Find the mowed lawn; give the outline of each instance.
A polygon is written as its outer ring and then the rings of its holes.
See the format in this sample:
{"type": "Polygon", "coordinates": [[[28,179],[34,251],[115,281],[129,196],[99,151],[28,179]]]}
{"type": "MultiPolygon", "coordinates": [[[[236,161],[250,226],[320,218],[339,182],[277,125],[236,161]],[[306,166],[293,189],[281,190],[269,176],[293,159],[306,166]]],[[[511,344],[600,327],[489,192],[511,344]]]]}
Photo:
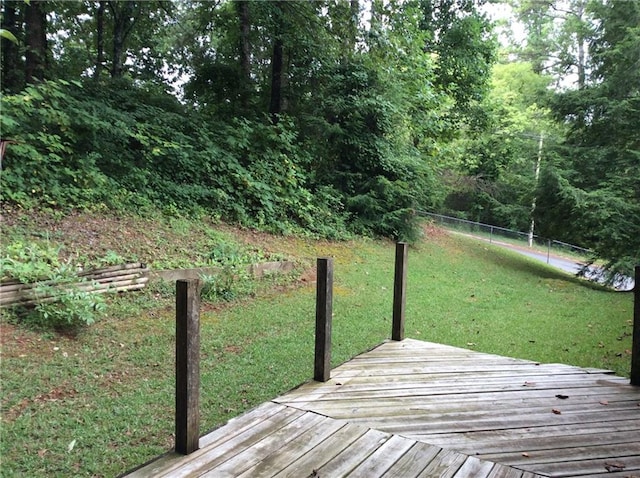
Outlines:
{"type": "MultiPolygon", "coordinates": [[[[175,318],[171,296],[151,290],[111,299],[108,317],[74,337],[25,330],[2,321],[2,476],[116,476],[172,448],[173,440],[175,318]]],[[[631,293],[614,292],[592,285],[517,254],[477,241],[430,228],[424,241],[409,250],[406,326],[407,337],[544,362],[555,362],[610,369],[623,376],[629,375],[633,306],[631,293]]],[[[225,305],[203,304],[201,322],[201,425],[203,434],[230,418],[311,378],[313,371],[313,337],[315,314],[315,288],[310,279],[292,287],[274,286],[254,297],[225,305]]],[[[298,253],[333,256],[335,266],[334,293],[333,360],[335,366],[390,337],[394,249],[391,242],[360,240],[312,247],[301,242],[298,253]]]]}

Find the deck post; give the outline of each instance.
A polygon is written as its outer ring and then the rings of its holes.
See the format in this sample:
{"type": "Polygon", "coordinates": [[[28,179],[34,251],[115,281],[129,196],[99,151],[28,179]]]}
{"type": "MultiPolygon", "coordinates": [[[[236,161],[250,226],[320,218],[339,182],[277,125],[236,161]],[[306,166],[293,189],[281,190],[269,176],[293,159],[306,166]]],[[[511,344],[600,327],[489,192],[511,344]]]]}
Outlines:
{"type": "Polygon", "coordinates": [[[200,357],[199,352],[200,344],[199,331],[200,281],[196,279],[176,281],[176,399],[175,422],[175,452],[187,455],[199,449],[199,392],[200,387],[199,364],[200,357]]]}
{"type": "Polygon", "coordinates": [[[330,258],[317,258],[317,278],[316,311],[315,347],[314,380],[321,382],[327,382],[330,378],[331,344],[332,308],[333,286],[333,260],[330,258]]]}
{"type": "Polygon", "coordinates": [[[398,242],[396,245],[395,264],[394,283],[393,313],[392,334],[392,340],[396,341],[400,341],[404,340],[404,334],[406,291],[407,262],[408,254],[408,244],[403,242],[398,242]]]}
{"type": "Polygon", "coordinates": [[[631,379],[631,385],[640,386],[640,267],[638,264],[635,268],[634,303],[634,313],[632,337],[631,371],[630,377],[631,379]]]}

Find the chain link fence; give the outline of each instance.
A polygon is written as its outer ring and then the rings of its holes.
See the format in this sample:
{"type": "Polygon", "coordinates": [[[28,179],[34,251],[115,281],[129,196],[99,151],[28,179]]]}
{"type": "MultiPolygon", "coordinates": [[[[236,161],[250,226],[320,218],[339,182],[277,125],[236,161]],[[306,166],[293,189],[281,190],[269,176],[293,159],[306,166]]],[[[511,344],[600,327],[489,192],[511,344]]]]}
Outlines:
{"type": "Polygon", "coordinates": [[[566,257],[586,262],[591,255],[591,251],[587,249],[560,241],[544,238],[537,235],[472,221],[421,211],[417,211],[420,215],[428,218],[438,225],[454,231],[475,236],[486,240],[491,243],[501,243],[514,246],[529,248],[547,254],[547,264],[551,255],[566,257]]]}

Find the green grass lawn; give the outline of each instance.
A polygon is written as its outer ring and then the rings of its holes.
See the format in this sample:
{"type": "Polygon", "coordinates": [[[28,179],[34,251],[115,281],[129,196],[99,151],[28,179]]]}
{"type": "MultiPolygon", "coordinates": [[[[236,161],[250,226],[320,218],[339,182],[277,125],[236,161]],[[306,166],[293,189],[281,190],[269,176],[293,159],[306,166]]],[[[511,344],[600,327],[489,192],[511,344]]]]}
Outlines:
{"type": "MultiPolygon", "coordinates": [[[[116,476],[170,449],[173,444],[175,319],[172,298],[150,290],[111,299],[108,317],[74,337],[24,330],[3,322],[2,378],[2,476],[116,476]]],[[[406,326],[407,337],[544,362],[555,362],[615,370],[618,375],[629,375],[633,307],[631,294],[611,292],[572,277],[521,255],[472,239],[439,233],[409,250],[406,326]]],[[[241,300],[226,306],[204,303],[201,320],[201,433],[313,377],[314,287],[309,283],[296,287],[267,287],[255,298],[241,300]]],[[[304,244],[299,247],[300,254],[335,255],[333,346],[334,366],[390,337],[391,326],[394,244],[363,240],[340,244],[325,244],[326,252],[304,244]]]]}

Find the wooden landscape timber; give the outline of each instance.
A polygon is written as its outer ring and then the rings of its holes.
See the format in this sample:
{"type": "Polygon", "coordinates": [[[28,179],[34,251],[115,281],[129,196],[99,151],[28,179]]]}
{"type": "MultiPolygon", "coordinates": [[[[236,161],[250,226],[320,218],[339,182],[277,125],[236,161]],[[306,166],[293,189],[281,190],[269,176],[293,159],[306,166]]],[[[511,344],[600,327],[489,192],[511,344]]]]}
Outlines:
{"type": "MultiPolygon", "coordinates": [[[[194,279],[198,279],[206,276],[219,274],[223,269],[220,267],[202,267],[198,268],[167,270],[149,271],[148,275],[150,279],[162,279],[166,281],[172,281],[194,279]]],[[[273,261],[271,262],[257,263],[246,266],[246,271],[256,278],[260,278],[270,274],[283,273],[291,272],[294,268],[294,263],[290,261],[273,261]]]]}
{"type": "MultiPolygon", "coordinates": [[[[80,272],[78,275],[79,281],[57,285],[54,281],[45,281],[26,284],[15,280],[4,281],[0,283],[0,308],[20,305],[25,306],[33,305],[39,302],[50,302],[56,300],[56,292],[67,290],[78,290],[93,293],[120,292],[143,289],[150,280],[159,279],[167,281],[198,279],[204,276],[219,274],[223,269],[219,267],[210,267],[154,271],[149,269],[144,263],[129,263],[80,272]]],[[[270,274],[287,273],[294,269],[294,263],[289,261],[250,264],[246,267],[247,272],[256,278],[260,278],[270,274]]]]}
{"type": "Polygon", "coordinates": [[[78,273],[79,280],[71,283],[57,284],[53,281],[47,281],[25,284],[18,281],[8,281],[0,283],[0,307],[4,307],[20,305],[26,306],[41,302],[50,302],[56,300],[56,293],[68,290],[78,290],[93,293],[117,292],[143,289],[149,280],[146,274],[150,271],[144,263],[131,263],[102,268],[78,273]]]}

